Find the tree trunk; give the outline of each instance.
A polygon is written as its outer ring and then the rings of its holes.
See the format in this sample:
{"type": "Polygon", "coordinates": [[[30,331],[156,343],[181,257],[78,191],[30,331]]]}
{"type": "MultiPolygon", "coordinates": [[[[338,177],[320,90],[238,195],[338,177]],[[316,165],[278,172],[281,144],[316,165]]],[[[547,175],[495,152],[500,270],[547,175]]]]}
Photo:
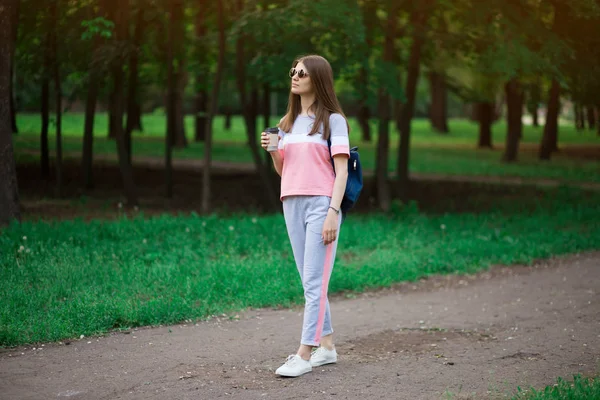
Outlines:
{"type": "MultiPolygon", "coordinates": [[[[116,103],[114,89],[109,93],[108,116],[109,121],[108,124],[108,139],[116,139],[116,121],[115,123],[116,115],[115,107],[116,103]]],[[[115,81],[113,76],[113,86],[115,81]]]]}
{"type": "Polygon", "coordinates": [[[63,170],[62,139],[62,93],[60,71],[60,65],[58,49],[57,27],[59,16],[59,0],[53,0],[50,7],[51,40],[52,62],[54,85],[55,104],[56,110],[55,114],[56,122],[56,157],[55,161],[56,179],[56,197],[62,197],[63,191],[63,170]]]}
{"type": "Polygon", "coordinates": [[[16,4],[14,14],[15,12],[14,23],[12,29],[12,43],[14,44],[11,53],[11,66],[9,87],[10,97],[10,110],[11,126],[13,134],[18,134],[18,128],[16,118],[16,114],[15,91],[14,87],[15,75],[15,57],[16,45],[18,41],[18,26],[20,6],[19,2],[17,0],[16,4]]]}
{"type": "Polygon", "coordinates": [[[215,114],[217,109],[219,92],[224,66],[224,61],[226,49],[224,11],[222,1],[217,1],[217,8],[218,41],[219,47],[216,72],[214,76],[213,85],[210,100],[210,104],[206,121],[204,151],[204,159],[202,197],[202,211],[209,214],[211,207],[210,199],[211,197],[211,187],[210,183],[211,175],[212,132],[212,119],[215,114]]]}
{"type": "Polygon", "coordinates": [[[142,131],[141,114],[141,107],[139,103],[138,86],[139,79],[138,78],[139,55],[141,48],[141,44],[145,29],[144,9],[140,6],[138,6],[133,38],[133,47],[129,59],[129,72],[127,102],[127,116],[125,134],[127,152],[129,162],[131,162],[132,152],[132,132],[135,130],[142,131]]]}
{"type": "Polygon", "coordinates": [[[369,81],[369,59],[374,47],[375,30],[379,27],[379,19],[377,12],[379,7],[377,2],[371,1],[365,1],[362,6],[362,14],[365,30],[365,36],[364,59],[361,60],[362,64],[359,71],[357,89],[359,96],[358,106],[359,106],[357,118],[361,131],[361,137],[363,142],[371,143],[373,140],[369,122],[371,117],[371,111],[369,105],[369,96],[370,92],[369,81]]]}
{"type": "MultiPolygon", "coordinates": [[[[185,71],[185,60],[181,57],[178,63],[178,70],[176,74],[176,80],[175,113],[175,140],[174,145],[178,148],[184,148],[188,146],[185,127],[185,115],[183,101],[185,87],[187,83],[187,75],[185,71]]],[[[182,3],[181,9],[183,10],[184,5],[182,3]]],[[[182,36],[183,32],[181,32],[182,36]]]]}
{"type": "MultiPolygon", "coordinates": [[[[10,111],[11,129],[13,134],[18,134],[18,128],[16,120],[16,106],[14,96],[15,96],[14,89],[14,84],[13,80],[14,74],[14,68],[12,67],[11,76],[9,92],[10,97],[9,101],[10,111]]],[[[11,63],[14,66],[14,53],[13,55],[11,63]]]]}
{"type": "Polygon", "coordinates": [[[391,104],[390,97],[384,88],[380,88],[378,96],[378,137],[376,155],[376,172],[375,170],[376,179],[377,197],[379,208],[385,212],[389,211],[391,204],[391,194],[388,179],[388,166],[390,142],[389,128],[391,112],[391,104]]]}
{"type": "Polygon", "coordinates": [[[370,118],[370,110],[367,104],[360,102],[359,107],[357,118],[361,131],[361,138],[363,142],[368,142],[368,143],[372,142],[372,136],[369,122],[370,118]]]}
{"type": "Polygon", "coordinates": [[[548,101],[545,125],[541,143],[539,156],[541,160],[550,160],[551,154],[553,151],[557,150],[558,126],[558,122],[560,93],[560,85],[556,78],[554,78],[549,92],[549,97],[548,101]]]}
{"type": "Polygon", "coordinates": [[[588,106],[586,112],[587,110],[587,115],[588,129],[593,130],[596,128],[596,122],[597,124],[596,118],[595,107],[591,106],[588,106]]]}
{"type": "Polygon", "coordinates": [[[430,119],[432,127],[434,130],[440,133],[448,133],[449,131],[447,119],[447,92],[446,79],[443,75],[433,71],[430,71],[428,75],[430,86],[431,105],[430,108],[430,119]]]}
{"type": "Polygon", "coordinates": [[[182,0],[171,0],[169,30],[169,47],[170,55],[169,64],[174,64],[171,70],[172,75],[169,84],[167,101],[174,104],[167,104],[167,115],[167,119],[171,121],[166,128],[174,130],[167,135],[172,139],[172,144],[176,147],[182,148],[187,146],[187,140],[185,134],[185,129],[183,119],[183,90],[186,78],[184,73],[185,63],[183,45],[184,34],[183,17],[184,5],[182,0]]]}
{"type": "Polygon", "coordinates": [[[94,186],[93,171],[93,138],[95,114],[99,89],[98,75],[91,73],[86,102],[84,135],[83,143],[82,164],[85,189],[92,189],[94,186]]]}
{"type": "Polygon", "coordinates": [[[12,66],[12,55],[16,44],[13,33],[16,24],[18,0],[5,0],[0,10],[0,227],[6,226],[15,220],[20,220],[19,198],[16,169],[13,150],[10,103],[10,86],[12,66]]]}
{"type": "Polygon", "coordinates": [[[174,47],[178,20],[178,13],[177,9],[182,6],[180,0],[171,0],[169,3],[169,14],[167,46],[167,90],[166,105],[167,123],[165,141],[165,196],[170,199],[173,194],[173,183],[172,152],[175,139],[175,133],[177,124],[175,112],[176,106],[176,87],[175,60],[176,56],[174,47]]]}
{"type": "MultiPolygon", "coordinates": [[[[49,77],[50,69],[49,51],[45,49],[46,54],[44,58],[44,64],[41,85],[41,120],[40,149],[41,175],[43,179],[49,179],[50,175],[49,148],[48,132],[49,130],[49,108],[50,86],[50,81],[49,77]]],[[[47,42],[45,48],[49,43],[47,42]]]]}
{"type": "MultiPolygon", "coordinates": [[[[128,158],[123,122],[125,104],[124,99],[124,85],[125,75],[122,62],[115,62],[112,73],[114,81],[113,96],[114,106],[112,107],[113,111],[114,131],[117,148],[119,165],[124,187],[125,195],[127,199],[127,203],[132,206],[137,205],[138,201],[133,176],[132,166],[128,158]]],[[[115,39],[119,41],[125,41],[127,38],[127,33],[129,18],[129,0],[113,0],[113,6],[116,11],[115,26],[115,39]]]]}
{"type": "Polygon", "coordinates": [[[207,95],[206,90],[198,90],[196,97],[196,108],[195,125],[196,129],[195,134],[195,142],[202,142],[205,140],[206,132],[207,108],[208,106],[207,95]]]}
{"type": "Polygon", "coordinates": [[[50,83],[52,63],[52,38],[50,25],[53,23],[47,17],[45,36],[43,40],[43,64],[41,80],[41,123],[40,146],[41,175],[43,179],[50,179],[49,143],[50,102],[50,83]]]}
{"type": "Polygon", "coordinates": [[[241,103],[246,105],[243,112],[248,142],[252,155],[253,160],[264,187],[265,191],[266,202],[272,209],[276,209],[278,202],[278,197],[272,182],[267,163],[261,157],[263,152],[260,148],[256,140],[259,133],[256,128],[259,113],[257,107],[259,99],[259,93],[256,87],[252,89],[250,96],[250,103],[241,103]]]}
{"type": "Polygon", "coordinates": [[[539,115],[538,117],[539,104],[541,101],[541,92],[539,80],[534,83],[530,85],[529,92],[529,96],[527,102],[527,108],[532,117],[532,122],[534,127],[539,127],[539,115]]]}
{"type": "MultiPolygon", "coordinates": [[[[263,85],[262,109],[263,115],[263,130],[270,126],[271,108],[270,104],[271,102],[271,90],[268,83],[263,85]]],[[[271,160],[270,153],[258,150],[263,153],[264,159],[264,163],[265,167],[271,176],[274,170],[271,160]]]]}
{"type": "MultiPolygon", "coordinates": [[[[389,148],[389,123],[391,115],[391,102],[390,95],[384,86],[380,86],[378,93],[378,138],[376,154],[376,189],[378,205],[381,210],[385,212],[389,211],[391,204],[391,192],[388,180],[388,170],[389,148]]],[[[383,62],[390,63],[393,61],[394,53],[394,42],[397,32],[397,19],[399,11],[399,2],[392,2],[389,9],[386,24],[383,53],[383,62]]]]}
{"type": "MultiPolygon", "coordinates": [[[[400,133],[402,126],[403,104],[401,100],[397,99],[393,99],[392,102],[392,119],[396,126],[396,130],[400,133]]],[[[399,77],[399,81],[403,81],[401,77],[399,77]]]]}
{"type": "MultiPolygon", "coordinates": [[[[240,95],[243,116],[246,128],[247,139],[257,171],[262,181],[266,197],[266,203],[270,205],[272,209],[276,209],[278,201],[276,193],[272,183],[268,169],[263,162],[257,141],[256,122],[257,118],[258,90],[255,86],[253,89],[248,100],[246,92],[246,65],[244,37],[240,36],[237,41],[236,46],[236,81],[240,95]]],[[[238,12],[241,13],[243,9],[243,0],[238,0],[238,12]]]]}
{"type": "Polygon", "coordinates": [[[574,108],[575,120],[575,126],[578,131],[585,129],[585,122],[584,114],[582,106],[576,103],[575,104],[574,108]]]}
{"type": "Polygon", "coordinates": [[[359,72],[359,94],[360,96],[358,104],[359,108],[357,117],[360,128],[361,129],[362,139],[363,142],[372,142],[372,139],[369,121],[370,117],[370,110],[368,106],[368,74],[367,70],[363,65],[359,72]]]}
{"type": "Polygon", "coordinates": [[[224,113],[224,128],[226,131],[230,131],[231,130],[232,122],[232,114],[231,109],[229,106],[225,106],[223,111],[224,113]]]}
{"type": "Polygon", "coordinates": [[[270,127],[270,106],[271,92],[269,84],[264,84],[263,87],[263,124],[265,128],[270,127]]]}
{"type": "Polygon", "coordinates": [[[207,0],[199,0],[195,26],[196,38],[198,44],[196,57],[200,65],[196,74],[195,123],[195,142],[203,142],[206,135],[206,125],[208,102],[206,86],[207,77],[206,70],[208,69],[206,55],[207,51],[202,45],[207,31],[206,26],[207,0]]]}
{"type": "MultiPolygon", "coordinates": [[[[120,78],[120,87],[117,83],[118,80],[116,74],[122,74],[122,65],[117,66],[116,64],[120,62],[115,60],[115,65],[113,65],[111,69],[113,89],[109,92],[108,115],[108,139],[116,139],[118,124],[117,119],[119,118],[118,101],[119,101],[118,97],[123,91],[123,87],[124,78],[120,78]]],[[[107,18],[115,23],[115,32],[118,28],[117,26],[121,17],[118,0],[106,0],[107,18]]],[[[116,32],[114,38],[118,41],[126,39],[128,30],[120,27],[120,32],[116,32]]],[[[126,141],[124,139],[126,147],[126,141]]]]}
{"type": "Polygon", "coordinates": [[[596,109],[596,116],[598,121],[597,122],[597,135],[600,136],[600,106],[597,106],[596,109]]]}
{"type": "Polygon", "coordinates": [[[533,107],[531,112],[532,114],[533,127],[538,127],[540,126],[539,121],[538,112],[538,108],[537,105],[534,109],[533,107]]]}
{"type": "Polygon", "coordinates": [[[492,137],[492,132],[491,128],[493,119],[494,107],[493,103],[489,102],[480,102],[475,105],[477,114],[477,119],[479,123],[479,135],[478,148],[493,148],[492,137]]]}
{"type": "Polygon", "coordinates": [[[96,37],[93,42],[92,59],[89,64],[89,76],[88,89],[86,101],[83,144],[82,155],[82,169],[84,184],[84,188],[88,190],[94,188],[93,169],[93,152],[94,130],[95,113],[96,109],[101,77],[94,62],[94,57],[96,57],[100,43],[100,38],[96,37]]]}
{"type": "Polygon", "coordinates": [[[519,141],[522,134],[523,95],[521,85],[518,78],[513,78],[505,84],[507,111],[507,130],[505,152],[503,156],[503,161],[508,162],[513,162],[517,160],[519,141]]]}
{"type": "Polygon", "coordinates": [[[397,174],[400,196],[402,200],[408,199],[409,183],[409,157],[410,143],[411,123],[415,107],[416,95],[416,89],[419,77],[421,53],[425,37],[425,25],[428,18],[428,11],[424,8],[428,7],[428,3],[424,1],[421,5],[422,9],[416,9],[411,17],[414,29],[412,37],[412,42],[407,72],[406,95],[406,103],[403,108],[400,135],[400,142],[397,163],[397,174]]]}

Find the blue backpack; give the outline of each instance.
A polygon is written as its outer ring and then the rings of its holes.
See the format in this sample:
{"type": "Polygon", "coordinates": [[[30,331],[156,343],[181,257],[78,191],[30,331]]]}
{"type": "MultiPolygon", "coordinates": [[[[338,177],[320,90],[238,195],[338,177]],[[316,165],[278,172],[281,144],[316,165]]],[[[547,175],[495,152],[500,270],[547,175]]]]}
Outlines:
{"type": "MultiPolygon", "coordinates": [[[[358,151],[358,147],[352,147],[350,150],[350,157],[348,161],[348,177],[345,191],[340,208],[343,215],[343,219],[345,219],[345,215],[350,209],[354,207],[357,202],[363,187],[363,179],[361,163],[358,151]]],[[[328,144],[331,162],[335,173],[335,166],[331,152],[331,139],[328,139],[328,144]]]]}

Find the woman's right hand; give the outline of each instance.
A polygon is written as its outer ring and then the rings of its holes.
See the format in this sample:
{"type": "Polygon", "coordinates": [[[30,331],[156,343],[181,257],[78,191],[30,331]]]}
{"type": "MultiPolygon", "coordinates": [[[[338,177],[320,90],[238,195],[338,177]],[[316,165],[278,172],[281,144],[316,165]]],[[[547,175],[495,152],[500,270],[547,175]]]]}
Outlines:
{"type": "MultiPolygon", "coordinates": [[[[268,151],[268,147],[270,142],[270,135],[266,132],[262,132],[261,135],[261,147],[266,151],[268,151]]],[[[278,137],[278,144],[281,139],[281,137],[278,137]]],[[[275,152],[271,152],[273,153],[277,153],[276,150],[275,152]]]]}
{"type": "Polygon", "coordinates": [[[266,132],[262,132],[261,135],[261,147],[266,151],[269,144],[269,137],[267,133],[266,132]]]}

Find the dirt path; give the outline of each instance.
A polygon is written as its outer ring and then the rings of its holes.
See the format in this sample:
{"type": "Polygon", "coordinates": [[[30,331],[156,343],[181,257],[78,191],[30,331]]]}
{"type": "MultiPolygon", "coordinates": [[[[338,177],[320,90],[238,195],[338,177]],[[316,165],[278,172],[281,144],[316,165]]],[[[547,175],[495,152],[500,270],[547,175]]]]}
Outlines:
{"type": "Polygon", "coordinates": [[[297,344],[301,321],[301,310],[257,310],[241,314],[239,320],[219,319],[201,323],[134,330],[128,334],[118,333],[99,338],[86,338],[66,344],[49,344],[37,349],[29,347],[0,351],[0,399],[7,399],[352,399],[497,399],[521,387],[544,387],[560,376],[568,378],[573,374],[596,375],[600,367],[600,251],[557,259],[530,267],[496,268],[473,277],[437,277],[415,284],[404,284],[389,290],[359,295],[353,299],[334,298],[331,306],[340,359],[337,365],[321,367],[298,379],[278,379],[273,372],[297,344]]]}

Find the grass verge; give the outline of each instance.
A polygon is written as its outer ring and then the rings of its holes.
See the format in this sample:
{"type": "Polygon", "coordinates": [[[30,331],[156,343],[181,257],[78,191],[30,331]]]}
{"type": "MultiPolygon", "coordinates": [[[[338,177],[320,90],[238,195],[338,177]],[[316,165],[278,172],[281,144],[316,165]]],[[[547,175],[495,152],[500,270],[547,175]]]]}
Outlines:
{"type": "Polygon", "coordinates": [[[519,394],[513,397],[512,400],[583,400],[600,399],[600,380],[588,378],[584,378],[579,375],[575,375],[572,382],[559,378],[556,384],[548,387],[540,391],[533,389],[526,391],[519,389],[519,394]]]}
{"type": "MultiPolygon", "coordinates": [[[[7,228],[0,237],[0,345],[5,346],[58,340],[143,325],[167,324],[255,307],[288,307],[304,301],[282,215],[257,216],[242,214],[224,217],[189,215],[126,219],[108,222],[99,221],[29,222],[7,228]]],[[[534,208],[523,211],[516,200],[513,207],[477,214],[425,215],[412,206],[395,206],[391,215],[351,215],[342,227],[339,251],[330,286],[330,292],[355,291],[388,286],[396,282],[414,280],[431,274],[472,273],[496,264],[529,263],[537,259],[598,248],[600,241],[600,193],[584,195],[576,189],[549,191],[534,208]]]]}

